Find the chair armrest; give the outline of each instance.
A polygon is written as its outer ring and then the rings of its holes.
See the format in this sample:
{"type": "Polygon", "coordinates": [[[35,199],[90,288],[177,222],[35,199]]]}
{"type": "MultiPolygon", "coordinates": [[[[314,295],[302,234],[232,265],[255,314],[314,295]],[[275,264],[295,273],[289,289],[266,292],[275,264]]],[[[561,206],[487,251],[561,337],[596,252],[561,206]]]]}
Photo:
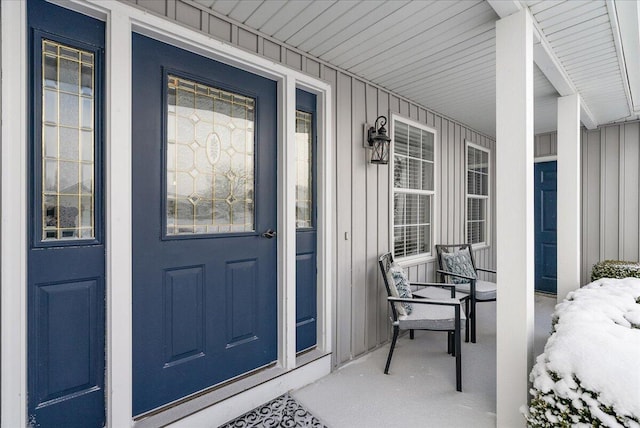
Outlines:
{"type": "Polygon", "coordinates": [[[440,283],[420,282],[411,282],[410,284],[414,286],[431,286],[443,288],[447,288],[451,287],[451,284],[444,283],[440,283]]]}
{"type": "Polygon", "coordinates": [[[495,274],[497,273],[497,271],[492,269],[478,268],[476,268],[477,271],[481,271],[495,274]]]}
{"type": "Polygon", "coordinates": [[[445,288],[450,290],[455,289],[455,285],[446,283],[433,283],[415,282],[411,282],[410,284],[411,286],[426,287],[430,287],[445,288]]]}
{"type": "Polygon", "coordinates": [[[453,298],[465,301],[470,298],[469,294],[461,291],[457,290],[455,284],[446,284],[438,283],[430,286],[426,286],[413,291],[412,296],[414,298],[425,298],[429,299],[448,298],[453,298]]]}
{"type": "Polygon", "coordinates": [[[414,291],[414,297],[422,298],[423,296],[416,295],[415,293],[428,289],[429,287],[447,290],[451,293],[451,298],[456,298],[463,299],[469,295],[467,295],[456,290],[455,284],[441,283],[411,283],[412,286],[422,287],[414,291]],[[457,294],[462,294],[462,297],[456,297],[457,294]]]}
{"type": "Polygon", "coordinates": [[[442,270],[438,270],[435,272],[445,275],[452,276],[464,279],[471,281],[474,281],[478,278],[475,278],[459,274],[447,271],[442,270]]]}
{"type": "Polygon", "coordinates": [[[388,301],[393,302],[402,302],[416,304],[428,304],[450,306],[460,306],[461,304],[460,300],[455,298],[445,299],[439,299],[423,298],[415,299],[411,298],[407,298],[387,297],[388,301]]]}

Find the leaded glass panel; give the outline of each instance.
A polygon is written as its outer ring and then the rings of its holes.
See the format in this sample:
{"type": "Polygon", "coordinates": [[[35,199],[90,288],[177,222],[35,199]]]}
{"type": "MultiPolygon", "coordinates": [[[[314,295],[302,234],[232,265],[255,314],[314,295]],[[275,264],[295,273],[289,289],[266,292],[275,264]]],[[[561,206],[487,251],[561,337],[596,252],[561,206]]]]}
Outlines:
{"type": "Polygon", "coordinates": [[[167,125],[166,168],[167,178],[166,219],[167,235],[198,234],[207,234],[254,231],[254,144],[255,99],[179,77],[170,75],[168,79],[167,98],[167,125]]]}
{"type": "Polygon", "coordinates": [[[296,169],[297,173],[296,184],[296,224],[297,228],[308,228],[313,227],[312,214],[313,209],[312,164],[312,114],[301,111],[296,111],[296,169]]]}
{"type": "Polygon", "coordinates": [[[48,40],[43,40],[42,47],[42,241],[66,239],[87,239],[95,237],[95,164],[94,153],[95,131],[94,118],[95,100],[94,96],[95,74],[95,61],[93,53],[84,51],[48,40]]]}

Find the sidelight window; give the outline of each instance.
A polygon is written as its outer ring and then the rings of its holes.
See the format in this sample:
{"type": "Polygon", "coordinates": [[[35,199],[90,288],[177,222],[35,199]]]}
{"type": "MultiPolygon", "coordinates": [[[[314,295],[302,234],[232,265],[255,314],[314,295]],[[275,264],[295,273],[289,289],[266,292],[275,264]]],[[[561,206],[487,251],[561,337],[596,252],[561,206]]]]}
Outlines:
{"type": "Polygon", "coordinates": [[[312,215],[313,209],[312,162],[312,155],[313,151],[312,140],[313,136],[312,131],[312,114],[298,110],[296,112],[296,228],[309,228],[313,227],[312,215]]]}
{"type": "Polygon", "coordinates": [[[42,241],[66,239],[87,239],[95,237],[95,157],[94,151],[95,133],[94,115],[95,105],[95,59],[93,53],[81,50],[48,40],[42,40],[42,220],[42,241]]]}

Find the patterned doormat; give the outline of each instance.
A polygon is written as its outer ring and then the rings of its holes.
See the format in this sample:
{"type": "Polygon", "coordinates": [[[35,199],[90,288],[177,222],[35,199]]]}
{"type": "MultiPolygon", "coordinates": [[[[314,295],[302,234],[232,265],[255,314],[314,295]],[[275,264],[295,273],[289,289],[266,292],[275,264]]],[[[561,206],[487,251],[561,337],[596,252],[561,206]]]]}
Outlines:
{"type": "Polygon", "coordinates": [[[220,428],[277,427],[302,427],[327,428],[327,426],[314,416],[293,398],[289,394],[285,394],[245,414],[230,422],[221,426],[220,428]]]}

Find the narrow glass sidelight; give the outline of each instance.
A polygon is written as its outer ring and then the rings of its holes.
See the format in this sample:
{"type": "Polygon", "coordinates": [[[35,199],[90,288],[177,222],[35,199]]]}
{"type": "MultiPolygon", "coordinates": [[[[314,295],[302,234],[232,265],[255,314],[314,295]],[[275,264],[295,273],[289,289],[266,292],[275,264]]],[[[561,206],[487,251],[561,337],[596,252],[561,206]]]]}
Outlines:
{"type": "Polygon", "coordinates": [[[166,235],[207,234],[254,231],[254,161],[255,99],[175,76],[168,75],[167,106],[166,177],[167,183],[166,206],[166,235]]]}
{"type": "Polygon", "coordinates": [[[314,226],[312,221],[313,205],[312,158],[313,153],[312,138],[312,114],[298,110],[296,112],[296,228],[310,228],[314,226]]]}
{"type": "Polygon", "coordinates": [[[94,122],[95,100],[95,61],[94,54],[45,39],[42,43],[42,189],[42,241],[95,238],[95,126],[94,122]]]}

